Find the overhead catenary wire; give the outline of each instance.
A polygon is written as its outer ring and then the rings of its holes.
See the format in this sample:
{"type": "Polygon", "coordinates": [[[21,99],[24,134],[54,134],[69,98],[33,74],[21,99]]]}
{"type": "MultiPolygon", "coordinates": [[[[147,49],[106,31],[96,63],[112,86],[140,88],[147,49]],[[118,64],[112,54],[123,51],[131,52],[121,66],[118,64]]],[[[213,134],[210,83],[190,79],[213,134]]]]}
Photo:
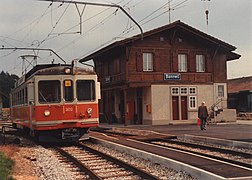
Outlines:
{"type": "MultiPolygon", "coordinates": [[[[139,21],[140,25],[143,26],[157,18],[167,13],[170,9],[167,10],[163,12],[144,22],[141,22],[147,19],[153,15],[157,12],[165,7],[168,3],[163,4],[161,7],[160,7],[155,10],[148,15],[146,17],[139,21]]],[[[115,39],[111,39],[109,40],[105,43],[101,44],[100,46],[95,48],[90,51],[88,51],[85,55],[81,55],[81,56],[77,58],[80,59],[81,59],[92,52],[93,52],[103,47],[108,44],[109,44],[116,40],[115,39]]],[[[123,36],[131,32],[132,31],[136,29],[135,25],[132,25],[132,26],[127,29],[129,30],[124,31],[121,33],[116,36],[118,37],[123,36]]],[[[173,6],[171,9],[176,9],[181,8],[180,5],[181,5],[188,1],[189,0],[185,0],[173,6]]]]}
{"type": "MultiPolygon", "coordinates": [[[[7,39],[11,39],[13,40],[15,39],[11,38],[10,37],[27,28],[30,26],[32,26],[28,33],[23,38],[23,40],[15,40],[17,41],[21,42],[20,43],[28,45],[28,46],[25,47],[30,47],[34,45],[33,43],[29,44],[29,43],[24,41],[25,37],[28,36],[28,35],[41,20],[47,13],[48,15],[48,10],[52,4],[53,3],[51,3],[40,16],[36,18],[29,23],[24,26],[16,31],[12,33],[6,37],[5,36],[3,40],[7,39]]],[[[17,49],[16,49],[11,52],[5,55],[1,56],[0,55],[0,59],[3,58],[4,58],[18,51],[17,49]]],[[[8,44],[9,45],[12,47],[16,47],[16,46],[8,44]]],[[[55,10],[54,8],[53,10],[55,10]]]]}
{"type": "MultiPolygon", "coordinates": [[[[73,40],[69,43],[68,44],[69,47],[69,44],[74,43],[78,41],[82,38],[87,37],[87,35],[91,33],[101,27],[102,24],[110,20],[114,15],[118,15],[113,13],[115,12],[113,12],[108,16],[105,17],[101,22],[94,26],[86,30],[84,35],[79,36],[73,40]]],[[[49,37],[47,36],[45,41],[42,43],[46,43],[45,42],[53,39],[65,34],[73,34],[69,31],[71,30],[79,25],[79,22],[78,24],[62,32],[56,33],[54,29],[52,32],[51,32],[49,37]]],[[[141,24],[141,26],[146,24],[151,21],[157,18],[162,15],[162,14],[168,12],[166,11],[156,16],[150,20],[151,19],[147,19],[151,17],[152,16],[150,16],[144,20],[143,21],[141,24]]],[[[122,34],[125,35],[132,31],[136,29],[136,26],[133,25],[134,28],[128,28],[128,31],[126,31],[122,34]]],[[[127,6],[132,2],[135,2],[131,0],[124,5],[122,5],[122,7],[126,7],[127,6]]],[[[142,1],[136,2],[131,8],[136,6],[136,5],[141,3],[144,2],[143,0],[142,1]]],[[[67,47],[66,44],[65,46],[57,50],[56,52],[60,51],[67,47]]],[[[81,22],[87,22],[85,18],[85,20],[81,22]]],[[[48,6],[52,8],[54,7],[50,6],[48,6]]],[[[157,11],[158,12],[161,10],[157,11]]],[[[49,13],[51,12],[46,12],[49,13]]],[[[112,41],[114,40],[113,38],[112,41]]],[[[34,44],[33,42],[32,44],[34,44]]],[[[38,42],[37,44],[39,44],[38,42]]]]}
{"type": "MultiPolygon", "coordinates": [[[[119,5],[115,4],[110,4],[98,3],[88,2],[76,1],[60,0],[54,0],[54,2],[63,2],[63,1],[67,3],[82,4],[84,4],[94,6],[99,6],[110,7],[114,7],[119,9],[133,21],[140,30],[141,32],[141,37],[143,33],[143,31],[140,25],[135,21],[133,17],[130,16],[124,8],[119,5]]],[[[38,0],[41,1],[51,1],[49,0],[38,0]]]]}
{"type": "MultiPolygon", "coordinates": [[[[52,33],[62,18],[66,12],[66,11],[68,8],[70,4],[70,2],[66,7],[63,12],[59,18],[56,22],[54,26],[53,26],[51,30],[46,37],[42,40],[38,46],[38,47],[47,40],[47,39],[52,33]]],[[[58,7],[60,7],[59,5],[58,7]]]]}
{"type": "MultiPolygon", "coordinates": [[[[53,28],[49,34],[48,32],[48,35],[44,39],[39,42],[40,41],[35,41],[39,43],[37,43],[37,47],[38,47],[43,43],[48,40],[54,39],[55,38],[61,35],[66,34],[75,34],[75,33],[77,34],[78,32],[70,32],[68,31],[78,26],[79,24],[76,25],[63,32],[59,33],[53,33],[53,31],[55,28],[55,27],[58,23],[56,22],[53,28]],[[51,36],[53,37],[48,37],[51,36]]],[[[19,30],[11,34],[14,34],[24,29],[28,26],[34,23],[34,26],[39,23],[39,22],[42,18],[43,17],[47,14],[50,13],[49,11],[48,13],[48,9],[51,7],[51,13],[54,10],[62,6],[63,4],[62,2],[58,7],[54,8],[52,7],[53,3],[51,2],[43,14],[30,23],[26,25],[26,26],[19,30]],[[38,20],[37,22],[35,21],[38,20]]],[[[83,22],[87,21],[93,18],[99,14],[101,13],[97,13],[97,14],[88,19],[84,21],[83,22]]],[[[36,44],[32,43],[30,44],[32,45],[28,46],[28,47],[32,46],[36,44]]],[[[123,0],[118,3],[120,3],[126,0],[123,0]]],[[[13,52],[17,52],[15,51],[17,50],[13,51],[13,52]]],[[[11,54],[13,53],[9,53],[9,55],[11,54]]],[[[61,18],[58,20],[59,21],[61,18]]],[[[32,31],[31,29],[30,31],[32,31]]],[[[5,55],[4,57],[6,57],[5,55]]]]}

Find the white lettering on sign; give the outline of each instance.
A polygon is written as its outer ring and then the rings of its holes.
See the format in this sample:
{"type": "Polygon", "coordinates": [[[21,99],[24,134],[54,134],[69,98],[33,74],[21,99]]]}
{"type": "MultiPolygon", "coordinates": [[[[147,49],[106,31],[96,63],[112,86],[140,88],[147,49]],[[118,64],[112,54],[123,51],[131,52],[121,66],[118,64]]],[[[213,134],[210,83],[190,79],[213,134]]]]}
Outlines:
{"type": "Polygon", "coordinates": [[[65,108],[65,111],[68,112],[72,112],[73,110],[73,108],[71,107],[65,108]]]}
{"type": "Polygon", "coordinates": [[[164,73],[164,80],[180,80],[181,78],[180,74],[175,73],[177,74],[168,73],[164,73]]]}

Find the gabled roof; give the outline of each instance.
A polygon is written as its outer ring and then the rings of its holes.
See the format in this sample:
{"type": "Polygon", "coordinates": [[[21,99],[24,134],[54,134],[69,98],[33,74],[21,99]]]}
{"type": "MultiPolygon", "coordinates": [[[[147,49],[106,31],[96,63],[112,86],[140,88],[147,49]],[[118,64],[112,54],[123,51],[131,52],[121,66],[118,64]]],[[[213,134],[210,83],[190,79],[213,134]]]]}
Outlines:
{"type": "MultiPolygon", "coordinates": [[[[228,60],[240,59],[240,55],[233,52],[237,48],[225,42],[207,34],[203,32],[180,21],[175,21],[175,22],[146,32],[143,34],[143,38],[145,38],[158,33],[175,28],[179,28],[188,32],[205,40],[210,42],[215,45],[221,47],[227,51],[229,51],[228,58],[228,60]]],[[[110,50],[117,47],[139,40],[141,40],[141,33],[137,35],[120,41],[117,41],[83,58],[78,61],[83,62],[93,59],[101,54],[110,50]]]]}
{"type": "Polygon", "coordinates": [[[252,91],[252,76],[247,76],[249,77],[245,77],[233,79],[229,79],[227,83],[228,89],[228,93],[237,93],[241,91],[252,91]]]}

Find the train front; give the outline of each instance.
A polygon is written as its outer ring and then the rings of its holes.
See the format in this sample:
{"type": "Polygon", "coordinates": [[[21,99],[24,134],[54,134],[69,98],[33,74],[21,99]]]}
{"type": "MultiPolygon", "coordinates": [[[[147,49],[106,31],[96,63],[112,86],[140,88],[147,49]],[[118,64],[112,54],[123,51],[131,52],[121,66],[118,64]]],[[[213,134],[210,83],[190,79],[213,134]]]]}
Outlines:
{"type": "Polygon", "coordinates": [[[98,101],[100,98],[100,85],[97,81],[97,75],[93,72],[78,68],[73,69],[70,67],[52,67],[54,68],[45,69],[34,76],[35,101],[32,114],[32,128],[34,133],[39,139],[39,141],[76,141],[80,139],[88,138],[89,128],[98,126],[99,122],[98,101]]]}

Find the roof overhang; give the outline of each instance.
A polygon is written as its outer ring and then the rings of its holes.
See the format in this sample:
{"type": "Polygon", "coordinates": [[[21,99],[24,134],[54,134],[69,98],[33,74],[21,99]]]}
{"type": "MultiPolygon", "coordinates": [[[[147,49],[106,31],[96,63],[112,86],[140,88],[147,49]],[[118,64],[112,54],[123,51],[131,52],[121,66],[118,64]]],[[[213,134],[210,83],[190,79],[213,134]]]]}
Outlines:
{"type": "Polygon", "coordinates": [[[236,53],[232,52],[228,54],[227,57],[227,61],[230,61],[239,59],[239,58],[242,56],[236,53]]]}
{"type": "MultiPolygon", "coordinates": [[[[240,58],[242,56],[238,54],[231,51],[236,51],[236,47],[229,44],[221,40],[207,34],[178,20],[170,24],[151,30],[144,33],[143,36],[145,38],[147,37],[163,31],[168,30],[175,28],[188,32],[205,40],[216,46],[220,47],[222,49],[227,52],[227,61],[235,60],[240,58]]],[[[79,62],[85,62],[93,59],[108,51],[117,47],[122,46],[135,41],[137,40],[141,40],[142,39],[140,34],[120,41],[117,41],[89,55],[79,60],[79,62]]]]}

